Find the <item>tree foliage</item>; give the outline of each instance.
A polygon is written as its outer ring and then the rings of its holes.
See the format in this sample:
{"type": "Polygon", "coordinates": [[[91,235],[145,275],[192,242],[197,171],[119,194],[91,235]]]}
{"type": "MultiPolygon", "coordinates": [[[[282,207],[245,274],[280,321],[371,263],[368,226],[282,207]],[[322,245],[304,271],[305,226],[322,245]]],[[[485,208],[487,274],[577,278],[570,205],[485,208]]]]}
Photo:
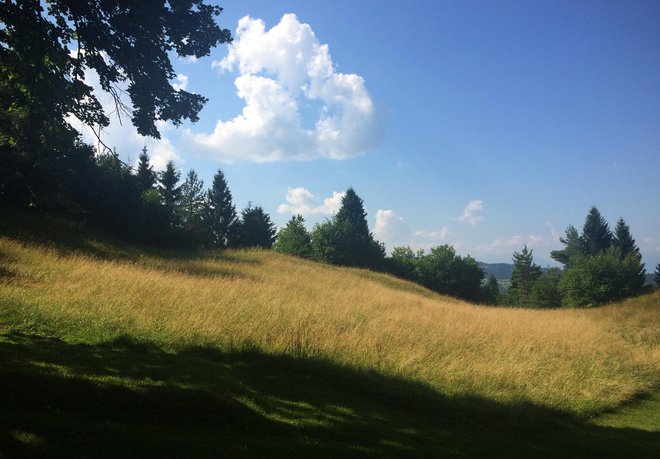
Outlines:
{"type": "Polygon", "coordinates": [[[294,215],[287,223],[285,227],[281,228],[277,235],[276,240],[272,248],[279,252],[309,259],[312,255],[311,236],[305,226],[304,218],[300,215],[294,215]]]}
{"type": "Polygon", "coordinates": [[[342,199],[342,204],[338,212],[332,219],[320,224],[316,225],[312,232],[312,251],[315,258],[320,261],[335,264],[376,269],[381,269],[385,256],[384,246],[375,239],[369,230],[362,199],[356,194],[353,188],[349,188],[342,199]]]}
{"type": "Polygon", "coordinates": [[[509,303],[517,305],[531,305],[532,288],[541,275],[541,268],[533,262],[533,250],[528,249],[526,244],[521,252],[514,252],[513,257],[513,262],[514,266],[512,274],[510,287],[508,291],[509,303]]]}
{"type": "Polygon", "coordinates": [[[250,202],[247,207],[241,211],[241,218],[236,228],[237,238],[237,245],[240,247],[259,247],[267,249],[271,248],[275,239],[276,232],[276,228],[269,215],[259,206],[253,207],[250,202]]]}
{"type": "Polygon", "coordinates": [[[146,146],[142,150],[139,156],[137,169],[136,173],[136,177],[140,191],[144,192],[154,187],[157,179],[157,175],[154,171],[150,161],[146,146]]]}
{"type": "Polygon", "coordinates": [[[209,231],[209,242],[211,246],[221,248],[226,247],[234,242],[235,238],[237,221],[238,221],[236,211],[232,201],[232,195],[227,185],[223,172],[219,169],[214,176],[212,187],[207,191],[204,213],[204,220],[209,231]]]}

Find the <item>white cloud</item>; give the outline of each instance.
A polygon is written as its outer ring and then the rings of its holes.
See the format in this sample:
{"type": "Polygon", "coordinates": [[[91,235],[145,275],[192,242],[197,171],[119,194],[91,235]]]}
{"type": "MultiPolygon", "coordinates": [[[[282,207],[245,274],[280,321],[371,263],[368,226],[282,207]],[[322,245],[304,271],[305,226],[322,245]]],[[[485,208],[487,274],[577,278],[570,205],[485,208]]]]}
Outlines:
{"type": "Polygon", "coordinates": [[[463,214],[453,219],[455,220],[462,221],[471,225],[474,226],[479,222],[483,220],[482,216],[475,215],[475,213],[484,210],[484,204],[482,200],[471,200],[468,204],[464,210],[463,214]]]}
{"type": "Polygon", "coordinates": [[[318,200],[310,191],[302,187],[288,188],[286,199],[286,203],[278,206],[277,212],[283,214],[287,213],[305,215],[331,215],[337,212],[341,205],[341,201],[345,193],[341,192],[333,192],[332,196],[323,199],[322,204],[317,204],[318,200]]]}
{"type": "Polygon", "coordinates": [[[373,233],[376,239],[385,243],[387,247],[392,248],[396,246],[404,246],[410,244],[410,230],[401,217],[397,215],[391,210],[386,210],[378,209],[375,216],[376,221],[373,229],[373,233]]]}
{"type": "Polygon", "coordinates": [[[300,23],[295,14],[285,14],[277,25],[267,31],[263,21],[245,16],[239,22],[234,41],[225,59],[213,62],[212,66],[223,71],[239,71],[235,83],[237,95],[246,103],[240,115],[226,121],[219,120],[211,134],[195,133],[190,130],[184,131],[183,140],[223,162],[242,160],[261,162],[284,160],[304,160],[321,158],[344,159],[362,154],[377,144],[380,134],[375,108],[360,75],[336,73],[327,44],[321,44],[308,24],[300,23]],[[311,122],[302,113],[301,107],[306,114],[315,113],[311,122]]]}
{"type": "Polygon", "coordinates": [[[175,90],[186,90],[188,83],[188,76],[184,74],[178,74],[176,78],[177,82],[172,85],[175,90]]]}
{"type": "Polygon", "coordinates": [[[373,233],[376,239],[384,243],[389,250],[397,246],[409,246],[414,249],[422,249],[427,250],[433,247],[444,243],[445,239],[451,234],[447,227],[443,227],[437,231],[430,231],[420,230],[412,232],[401,216],[399,216],[392,210],[377,209],[373,233]]]}
{"type": "MultiPolygon", "coordinates": [[[[120,119],[116,114],[116,107],[113,97],[101,89],[98,75],[94,70],[86,69],[84,73],[84,82],[92,87],[96,96],[110,120],[110,125],[100,131],[100,135],[102,142],[109,147],[116,150],[118,155],[123,159],[128,157],[132,163],[136,164],[143,146],[147,147],[151,162],[155,170],[163,170],[167,161],[174,160],[179,167],[184,161],[177,153],[170,140],[163,137],[159,139],[141,136],[131,122],[130,115],[122,114],[120,119]]],[[[93,129],[73,116],[69,116],[65,119],[69,124],[80,132],[84,141],[96,147],[98,152],[104,149],[99,143],[93,129]]],[[[132,112],[132,105],[130,99],[125,92],[120,92],[121,101],[128,108],[128,112],[132,112]]],[[[169,124],[162,122],[156,122],[157,126],[161,133],[172,128],[169,124]]]]}

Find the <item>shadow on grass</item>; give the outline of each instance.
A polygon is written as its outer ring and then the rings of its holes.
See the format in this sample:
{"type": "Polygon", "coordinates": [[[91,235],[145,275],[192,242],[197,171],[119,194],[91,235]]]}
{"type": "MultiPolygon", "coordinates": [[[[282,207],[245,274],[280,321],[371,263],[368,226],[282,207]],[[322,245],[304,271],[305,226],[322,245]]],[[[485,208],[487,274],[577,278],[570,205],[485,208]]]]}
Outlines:
{"type": "Polygon", "coordinates": [[[411,457],[650,457],[659,446],[657,433],[595,426],[562,413],[529,404],[504,405],[476,397],[447,398],[421,384],[343,367],[321,360],[268,355],[258,351],[222,352],[214,349],[193,347],[171,352],[154,345],[123,338],[99,345],[69,344],[58,339],[8,332],[0,335],[0,457],[133,457],[137,456],[192,457],[305,457],[312,456],[411,457]]]}

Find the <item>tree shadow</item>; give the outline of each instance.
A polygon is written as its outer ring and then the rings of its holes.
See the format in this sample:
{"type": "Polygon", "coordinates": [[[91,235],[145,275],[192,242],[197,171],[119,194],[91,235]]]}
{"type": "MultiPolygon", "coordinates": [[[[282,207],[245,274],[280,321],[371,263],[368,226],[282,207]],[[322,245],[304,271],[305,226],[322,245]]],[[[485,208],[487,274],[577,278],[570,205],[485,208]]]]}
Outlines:
{"type": "Polygon", "coordinates": [[[0,454],[10,457],[135,457],[139,456],[190,457],[228,456],[233,457],[563,457],[650,457],[660,445],[658,433],[596,426],[566,414],[528,403],[502,404],[478,397],[447,397],[420,383],[337,365],[320,359],[271,355],[255,350],[223,352],[206,346],[171,350],[125,337],[97,345],[73,344],[56,339],[10,332],[0,336],[0,454]]]}

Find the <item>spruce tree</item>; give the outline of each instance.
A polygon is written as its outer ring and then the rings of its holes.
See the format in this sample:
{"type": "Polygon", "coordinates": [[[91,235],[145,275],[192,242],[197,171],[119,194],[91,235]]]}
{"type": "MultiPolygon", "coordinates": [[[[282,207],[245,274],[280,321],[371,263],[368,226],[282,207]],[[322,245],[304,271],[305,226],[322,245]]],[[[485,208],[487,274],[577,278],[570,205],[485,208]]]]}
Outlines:
{"type": "Polygon", "coordinates": [[[379,268],[385,260],[385,249],[382,244],[375,240],[369,229],[367,222],[367,214],[364,209],[364,204],[353,188],[349,188],[342,199],[340,209],[329,224],[320,226],[313,232],[319,236],[317,239],[326,240],[330,247],[324,247],[316,249],[317,253],[322,252],[325,259],[331,263],[349,266],[357,266],[365,268],[379,268]]]}
{"type": "Polygon", "coordinates": [[[232,202],[232,195],[227,185],[223,172],[219,169],[214,178],[212,186],[207,192],[205,205],[204,216],[205,223],[209,234],[211,247],[223,248],[234,243],[237,218],[235,207],[232,202]]]}
{"type": "Polygon", "coordinates": [[[514,266],[511,278],[511,282],[509,290],[510,303],[519,305],[530,305],[532,289],[535,283],[541,275],[541,268],[533,262],[533,249],[528,249],[526,244],[521,252],[514,252],[513,257],[514,266]]]}
{"type": "Polygon", "coordinates": [[[306,258],[311,257],[312,250],[311,243],[311,237],[304,224],[304,218],[300,215],[295,215],[288,221],[287,225],[278,232],[273,248],[276,251],[306,258]]]}
{"type": "Polygon", "coordinates": [[[635,241],[632,237],[629,227],[622,218],[620,218],[615,229],[614,237],[612,245],[618,250],[622,259],[629,255],[640,256],[639,248],[636,245],[635,241]]]}
{"type": "Polygon", "coordinates": [[[159,189],[164,205],[173,211],[177,204],[180,197],[181,191],[177,184],[180,179],[180,172],[175,167],[174,163],[171,160],[166,163],[166,169],[160,173],[158,177],[158,183],[159,189]]]}
{"type": "Polygon", "coordinates": [[[136,175],[138,185],[141,193],[153,188],[156,182],[157,175],[150,164],[150,160],[146,146],[144,146],[140,155],[136,175]]]}
{"type": "Polygon", "coordinates": [[[259,206],[254,207],[249,202],[248,205],[241,213],[241,219],[237,226],[238,245],[241,247],[259,247],[268,249],[272,247],[276,233],[276,228],[269,215],[259,206]]]}
{"type": "Polygon", "coordinates": [[[608,249],[611,245],[613,240],[613,236],[606,221],[601,215],[597,208],[594,205],[589,212],[584,223],[581,239],[582,248],[585,254],[593,256],[608,249]]]}
{"type": "Polygon", "coordinates": [[[656,266],[654,274],[655,274],[655,282],[658,287],[660,287],[660,264],[659,262],[656,266]]]}

